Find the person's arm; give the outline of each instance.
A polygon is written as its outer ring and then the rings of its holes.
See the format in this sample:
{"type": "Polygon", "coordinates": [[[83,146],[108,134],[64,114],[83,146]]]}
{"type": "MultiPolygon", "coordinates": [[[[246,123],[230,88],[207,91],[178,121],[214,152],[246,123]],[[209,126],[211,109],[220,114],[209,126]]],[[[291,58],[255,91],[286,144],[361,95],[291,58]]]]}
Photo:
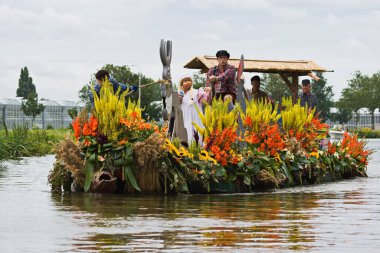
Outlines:
{"type": "Polygon", "coordinates": [[[138,90],[138,86],[136,85],[129,85],[129,91],[132,92],[136,92],[138,90]]]}
{"type": "Polygon", "coordinates": [[[236,73],[236,68],[232,66],[229,66],[225,71],[217,76],[217,80],[222,82],[226,80],[227,79],[235,79],[236,73]]]}
{"type": "Polygon", "coordinates": [[[211,87],[211,82],[210,77],[214,75],[214,67],[212,68],[210,68],[206,76],[206,82],[205,87],[211,87]]]}

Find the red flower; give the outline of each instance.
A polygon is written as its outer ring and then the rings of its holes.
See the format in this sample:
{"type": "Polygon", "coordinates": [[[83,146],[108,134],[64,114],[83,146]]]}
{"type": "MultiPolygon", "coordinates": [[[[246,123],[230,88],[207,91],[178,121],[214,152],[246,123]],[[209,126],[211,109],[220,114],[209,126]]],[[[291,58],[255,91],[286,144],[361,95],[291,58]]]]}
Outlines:
{"type": "Polygon", "coordinates": [[[83,126],[83,135],[86,136],[90,136],[91,134],[91,129],[88,122],[85,122],[83,126]]]}
{"type": "Polygon", "coordinates": [[[77,117],[73,120],[72,124],[74,132],[74,136],[76,139],[77,141],[81,135],[81,132],[80,119],[81,118],[77,117]]]}
{"type": "Polygon", "coordinates": [[[90,117],[89,125],[91,132],[91,134],[92,136],[96,136],[98,125],[98,121],[95,117],[91,116],[90,117]]]}

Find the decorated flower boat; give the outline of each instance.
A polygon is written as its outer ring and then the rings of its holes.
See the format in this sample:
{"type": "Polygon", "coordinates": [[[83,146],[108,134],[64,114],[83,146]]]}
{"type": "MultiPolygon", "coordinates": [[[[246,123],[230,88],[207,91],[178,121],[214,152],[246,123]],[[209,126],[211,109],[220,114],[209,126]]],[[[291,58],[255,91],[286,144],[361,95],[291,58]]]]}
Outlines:
{"type": "Polygon", "coordinates": [[[282,102],[287,108],[280,111],[270,103],[250,101],[246,106],[246,112],[243,113],[238,103],[229,111],[227,104],[217,100],[206,106],[204,112],[199,111],[203,126],[194,125],[203,138],[203,143],[192,142],[187,148],[177,138],[167,139],[167,127],[158,125],[153,122],[147,122],[142,118],[139,104],[130,101],[125,107],[125,94],[114,93],[110,82],[105,82],[100,95],[95,94],[94,108],[90,114],[84,110],[73,122],[73,136],[66,138],[57,149],[56,162],[49,178],[53,191],[77,191],[107,193],[202,193],[225,192],[248,192],[332,181],[366,175],[366,168],[370,151],[365,149],[365,142],[346,132],[340,142],[329,142],[327,148],[321,149],[320,141],[324,139],[328,133],[328,126],[320,121],[314,111],[284,98],[282,102]],[[239,131],[238,124],[240,119],[245,129],[244,135],[239,131]]]}
{"type": "MultiPolygon", "coordinates": [[[[298,77],[290,67],[285,68],[293,77],[290,83],[283,72],[278,72],[291,89],[293,98],[283,98],[282,110],[278,110],[277,105],[263,101],[247,101],[241,98],[242,82],[238,84],[238,101],[232,110],[220,100],[213,100],[211,104],[206,104],[204,110],[197,109],[203,125],[193,124],[203,141],[195,141],[186,145],[180,139],[168,134],[167,125],[160,126],[153,122],[146,122],[141,116],[141,109],[138,102],[125,101],[126,93],[114,92],[110,83],[105,81],[99,95],[93,90],[94,104],[91,112],[82,111],[73,122],[73,135],[68,137],[57,147],[56,161],[48,179],[54,191],[109,193],[133,193],[156,194],[185,193],[226,193],[249,192],[327,182],[356,177],[366,177],[366,169],[371,151],[365,148],[365,141],[345,132],[341,141],[330,142],[325,138],[328,134],[328,126],[320,121],[314,110],[303,107],[297,101],[298,77]]],[[[165,120],[172,112],[166,109],[178,108],[177,96],[170,83],[170,71],[171,45],[161,41],[161,57],[164,67],[163,79],[167,80],[161,84],[164,109],[163,114],[165,120]]],[[[316,68],[298,67],[300,76],[316,68]]],[[[264,71],[262,67],[253,71],[264,71]]],[[[274,71],[272,65],[267,71],[274,71]]],[[[194,62],[200,63],[202,59],[194,62]]]]}

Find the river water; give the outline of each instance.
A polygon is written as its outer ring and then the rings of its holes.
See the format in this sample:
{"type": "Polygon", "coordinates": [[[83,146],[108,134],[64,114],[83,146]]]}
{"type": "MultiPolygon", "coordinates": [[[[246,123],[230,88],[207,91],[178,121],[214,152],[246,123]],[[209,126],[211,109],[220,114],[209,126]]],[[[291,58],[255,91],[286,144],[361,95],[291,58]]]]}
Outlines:
{"type": "Polygon", "coordinates": [[[380,252],[380,140],[370,140],[369,147],[376,150],[368,167],[368,177],[314,186],[294,188],[259,194],[203,195],[157,196],[125,196],[82,194],[52,195],[47,184],[47,175],[54,161],[54,156],[26,158],[20,161],[11,161],[0,165],[0,252],[164,252],[367,252],[380,252]]]}

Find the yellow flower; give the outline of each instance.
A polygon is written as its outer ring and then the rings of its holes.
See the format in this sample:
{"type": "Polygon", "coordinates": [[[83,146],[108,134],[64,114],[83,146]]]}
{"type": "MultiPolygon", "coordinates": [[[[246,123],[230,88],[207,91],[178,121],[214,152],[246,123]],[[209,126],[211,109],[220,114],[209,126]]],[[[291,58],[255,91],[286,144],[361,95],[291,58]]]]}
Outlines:
{"type": "Polygon", "coordinates": [[[217,161],[211,157],[209,155],[207,151],[206,150],[202,150],[199,156],[200,161],[201,160],[214,162],[212,163],[217,164],[217,161]]]}
{"type": "Polygon", "coordinates": [[[319,156],[318,152],[312,152],[311,151],[310,156],[315,156],[313,157],[319,158],[319,156]]]}
{"type": "Polygon", "coordinates": [[[275,155],[275,160],[279,162],[281,162],[281,158],[279,154],[277,152],[275,155]]]}

